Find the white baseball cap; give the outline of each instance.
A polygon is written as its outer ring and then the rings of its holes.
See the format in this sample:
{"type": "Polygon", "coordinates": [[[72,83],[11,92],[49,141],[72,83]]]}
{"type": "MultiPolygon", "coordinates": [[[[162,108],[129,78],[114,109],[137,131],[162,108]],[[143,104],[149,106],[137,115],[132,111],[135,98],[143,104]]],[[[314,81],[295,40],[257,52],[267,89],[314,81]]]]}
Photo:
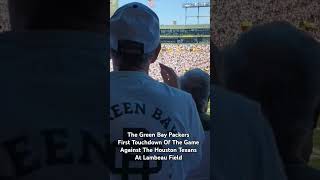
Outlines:
{"type": "Polygon", "coordinates": [[[143,54],[149,53],[155,50],[159,46],[160,42],[160,32],[159,19],[157,15],[148,7],[142,4],[137,2],[133,2],[125,5],[119,8],[110,19],[110,45],[111,49],[118,51],[119,47],[119,41],[131,41],[143,44],[143,54]]]}

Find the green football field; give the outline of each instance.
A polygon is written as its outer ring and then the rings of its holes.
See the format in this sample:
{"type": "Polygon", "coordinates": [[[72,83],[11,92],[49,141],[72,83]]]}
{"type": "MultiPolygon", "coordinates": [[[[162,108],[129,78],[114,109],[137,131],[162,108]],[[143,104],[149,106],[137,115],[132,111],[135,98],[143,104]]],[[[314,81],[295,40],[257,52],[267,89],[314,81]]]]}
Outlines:
{"type": "Polygon", "coordinates": [[[314,146],[313,153],[312,155],[310,164],[314,167],[318,169],[320,169],[320,121],[319,119],[318,128],[315,130],[314,135],[314,146]]]}

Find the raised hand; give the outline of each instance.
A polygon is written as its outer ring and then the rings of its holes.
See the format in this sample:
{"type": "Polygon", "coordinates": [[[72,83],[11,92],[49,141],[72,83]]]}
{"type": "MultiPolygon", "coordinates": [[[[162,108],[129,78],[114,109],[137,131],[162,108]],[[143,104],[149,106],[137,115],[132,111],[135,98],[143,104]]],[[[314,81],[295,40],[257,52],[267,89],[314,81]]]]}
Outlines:
{"type": "Polygon", "coordinates": [[[174,70],[171,68],[161,63],[159,63],[160,67],[160,73],[163,79],[164,83],[166,83],[168,85],[172,87],[179,88],[179,84],[178,77],[174,70]]]}

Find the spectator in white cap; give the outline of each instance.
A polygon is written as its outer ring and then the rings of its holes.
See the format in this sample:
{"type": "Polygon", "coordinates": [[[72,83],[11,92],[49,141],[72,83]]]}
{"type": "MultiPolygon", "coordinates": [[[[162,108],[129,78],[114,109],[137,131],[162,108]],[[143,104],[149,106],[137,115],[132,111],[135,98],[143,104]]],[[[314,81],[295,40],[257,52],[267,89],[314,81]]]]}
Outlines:
{"type": "Polygon", "coordinates": [[[48,180],[66,180],[75,179],[79,180],[98,179],[104,179],[107,175],[108,152],[105,146],[107,130],[105,107],[107,103],[105,63],[107,48],[107,18],[108,4],[107,0],[30,0],[26,1],[20,0],[8,0],[8,12],[10,16],[10,31],[0,33],[0,63],[1,85],[6,88],[0,88],[1,107],[7,108],[1,108],[0,145],[0,180],[10,179],[29,180],[43,179],[48,180]]]}
{"type": "Polygon", "coordinates": [[[112,17],[110,21],[110,32],[111,30],[110,38],[111,56],[113,60],[115,70],[129,70],[127,71],[135,70],[144,71],[148,72],[148,64],[153,63],[156,59],[159,53],[161,48],[160,41],[160,34],[159,21],[158,17],[152,10],[145,6],[141,4],[137,3],[131,3],[118,9],[112,17]]]}
{"type": "MultiPolygon", "coordinates": [[[[173,73],[171,68],[161,65],[163,77],[171,86],[157,81],[148,76],[150,64],[156,61],[160,50],[160,45],[159,20],[156,14],[146,6],[140,3],[129,3],[118,9],[110,19],[110,36],[111,58],[113,61],[114,71],[110,73],[110,136],[112,145],[112,150],[114,159],[111,162],[111,179],[131,178],[146,179],[166,179],[183,180],[192,169],[196,168],[201,159],[201,147],[204,137],[204,131],[194,102],[191,95],[173,87],[177,87],[176,76],[168,76],[173,73]],[[168,134],[167,141],[173,138],[172,134],[181,135],[188,140],[199,141],[199,145],[191,146],[187,147],[197,151],[192,153],[181,153],[181,149],[172,144],[166,145],[162,144],[157,148],[164,148],[177,149],[177,152],[174,153],[179,160],[175,160],[167,153],[162,153],[155,151],[147,154],[142,152],[138,154],[131,153],[125,154],[119,152],[119,148],[118,139],[126,139],[133,140],[128,137],[128,131],[137,133],[141,132],[153,134],[159,132],[168,134]]],[[[163,140],[163,138],[152,137],[148,138],[140,138],[140,140],[163,140]]],[[[130,144],[127,147],[139,148],[130,144]]],[[[185,148],[184,144],[180,146],[185,148]]]]}

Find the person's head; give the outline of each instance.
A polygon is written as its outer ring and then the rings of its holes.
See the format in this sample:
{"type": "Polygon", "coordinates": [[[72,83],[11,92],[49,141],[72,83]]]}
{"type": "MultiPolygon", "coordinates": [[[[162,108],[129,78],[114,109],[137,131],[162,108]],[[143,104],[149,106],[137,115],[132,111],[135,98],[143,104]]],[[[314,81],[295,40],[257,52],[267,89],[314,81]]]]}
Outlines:
{"type": "Polygon", "coordinates": [[[22,31],[45,30],[69,30],[78,31],[101,32],[105,32],[107,28],[107,19],[109,18],[108,1],[102,0],[26,0],[8,0],[9,8],[10,22],[12,31],[22,31]]]}
{"type": "Polygon", "coordinates": [[[204,113],[207,111],[209,98],[210,94],[210,75],[200,69],[197,68],[186,72],[181,78],[180,76],[180,85],[181,89],[191,94],[196,104],[198,112],[200,113],[204,113]]]}
{"type": "Polygon", "coordinates": [[[148,72],[150,64],[154,62],[157,58],[161,49],[160,40],[160,32],[159,19],[157,15],[149,8],[143,4],[134,2],[125,5],[119,8],[110,19],[110,50],[111,58],[113,62],[113,67],[115,71],[143,71],[148,72]]]}
{"type": "Polygon", "coordinates": [[[312,151],[312,132],[314,128],[316,109],[320,101],[320,47],[318,42],[312,37],[298,29],[288,23],[282,22],[276,22],[255,27],[240,36],[239,40],[232,46],[224,50],[223,56],[224,64],[223,76],[225,86],[246,96],[259,102],[265,115],[270,122],[274,131],[278,146],[282,157],[286,163],[295,162],[307,162],[312,151]]]}

